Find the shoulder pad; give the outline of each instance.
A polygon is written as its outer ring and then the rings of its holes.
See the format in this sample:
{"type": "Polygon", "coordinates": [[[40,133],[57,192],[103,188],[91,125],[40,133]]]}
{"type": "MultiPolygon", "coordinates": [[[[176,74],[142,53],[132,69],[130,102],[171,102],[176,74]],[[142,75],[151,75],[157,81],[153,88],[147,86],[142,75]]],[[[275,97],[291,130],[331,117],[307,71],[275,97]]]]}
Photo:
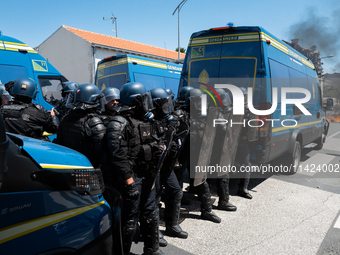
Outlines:
{"type": "Polygon", "coordinates": [[[110,121],[113,121],[118,122],[122,124],[125,124],[126,126],[127,122],[126,118],[125,118],[121,116],[117,115],[118,116],[114,116],[110,118],[110,121]]]}
{"type": "Polygon", "coordinates": [[[32,103],[33,106],[39,110],[43,110],[41,111],[45,110],[46,112],[46,109],[42,107],[42,106],[38,104],[32,103]]]}
{"type": "Polygon", "coordinates": [[[21,110],[28,107],[27,105],[23,105],[11,104],[4,104],[6,105],[2,105],[1,108],[4,110],[21,110]]]}
{"type": "Polygon", "coordinates": [[[100,118],[96,116],[97,117],[93,117],[91,118],[87,121],[89,126],[92,128],[93,127],[100,124],[103,124],[103,122],[100,118]]]}
{"type": "Polygon", "coordinates": [[[110,121],[108,125],[108,129],[111,130],[118,130],[123,131],[128,123],[128,122],[124,117],[120,116],[112,116],[114,117],[110,118],[110,121]]]}

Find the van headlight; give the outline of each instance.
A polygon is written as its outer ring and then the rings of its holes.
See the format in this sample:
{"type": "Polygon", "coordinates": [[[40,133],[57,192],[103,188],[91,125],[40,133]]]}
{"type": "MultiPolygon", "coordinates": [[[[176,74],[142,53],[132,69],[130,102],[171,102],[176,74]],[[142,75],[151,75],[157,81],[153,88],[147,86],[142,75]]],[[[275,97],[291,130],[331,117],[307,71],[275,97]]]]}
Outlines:
{"type": "Polygon", "coordinates": [[[95,195],[103,192],[104,190],[104,183],[102,173],[100,169],[94,169],[90,170],[84,169],[78,169],[73,171],[75,172],[71,175],[75,177],[75,186],[77,190],[81,192],[86,194],[87,193],[93,195],[95,195]]]}
{"type": "Polygon", "coordinates": [[[38,171],[32,173],[32,179],[41,182],[53,189],[58,190],[74,190],[78,191],[83,195],[97,195],[104,192],[105,187],[101,170],[91,168],[93,169],[45,169],[38,171]]]}

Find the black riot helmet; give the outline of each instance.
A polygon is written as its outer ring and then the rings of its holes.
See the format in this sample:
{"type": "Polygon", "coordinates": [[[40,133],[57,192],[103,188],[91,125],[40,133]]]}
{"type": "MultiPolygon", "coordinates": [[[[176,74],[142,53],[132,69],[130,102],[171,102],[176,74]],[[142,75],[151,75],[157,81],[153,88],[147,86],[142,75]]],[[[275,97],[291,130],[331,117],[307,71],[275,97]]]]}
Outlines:
{"type": "Polygon", "coordinates": [[[191,90],[193,88],[189,86],[187,86],[183,87],[180,91],[179,95],[178,96],[178,100],[180,101],[184,101],[182,102],[186,101],[186,95],[187,91],[191,90]]]}
{"type": "Polygon", "coordinates": [[[83,83],[85,84],[82,84],[68,97],[66,105],[67,108],[75,108],[84,110],[86,109],[95,108],[99,105],[101,96],[100,95],[100,91],[98,87],[93,84],[87,83],[83,83]]]}
{"type": "Polygon", "coordinates": [[[103,102],[103,106],[102,111],[105,111],[105,106],[108,110],[113,111],[111,110],[116,111],[115,107],[117,106],[120,99],[120,90],[116,88],[112,87],[109,87],[102,90],[101,95],[103,96],[102,100],[103,102]],[[113,101],[116,100],[116,102],[113,101]]]}
{"type": "Polygon", "coordinates": [[[79,86],[80,85],[76,82],[68,81],[67,82],[63,82],[58,86],[58,90],[61,92],[61,96],[64,98],[65,98],[67,94],[65,93],[71,93],[76,90],[79,86]]]}
{"type": "Polygon", "coordinates": [[[185,102],[186,106],[194,107],[195,109],[200,110],[201,110],[201,98],[203,94],[201,90],[195,88],[188,90],[185,95],[185,102]]]}
{"type": "Polygon", "coordinates": [[[172,98],[164,89],[160,88],[153,88],[155,89],[151,89],[150,92],[152,99],[153,104],[161,115],[166,116],[170,114],[174,111],[174,106],[172,98]]]}
{"type": "Polygon", "coordinates": [[[11,95],[16,96],[26,97],[31,99],[35,99],[37,92],[38,94],[37,85],[34,80],[30,79],[32,78],[22,77],[24,78],[18,78],[18,79],[14,81],[14,84],[10,92],[11,95]]]}
{"type": "Polygon", "coordinates": [[[102,90],[103,96],[104,94],[105,104],[106,104],[111,101],[114,100],[120,100],[120,90],[116,88],[112,87],[109,87],[102,90]]]}
{"type": "Polygon", "coordinates": [[[174,94],[170,88],[166,88],[164,89],[167,94],[172,97],[173,100],[174,98],[174,94]]]}
{"type": "Polygon", "coordinates": [[[138,82],[130,82],[132,83],[127,83],[122,86],[120,90],[120,98],[121,104],[122,106],[120,111],[136,108],[137,112],[145,117],[150,119],[153,118],[153,114],[151,112],[154,108],[152,101],[151,95],[150,93],[146,91],[146,89],[144,85],[138,82]],[[124,108],[124,106],[128,106],[128,108],[124,108]]]}

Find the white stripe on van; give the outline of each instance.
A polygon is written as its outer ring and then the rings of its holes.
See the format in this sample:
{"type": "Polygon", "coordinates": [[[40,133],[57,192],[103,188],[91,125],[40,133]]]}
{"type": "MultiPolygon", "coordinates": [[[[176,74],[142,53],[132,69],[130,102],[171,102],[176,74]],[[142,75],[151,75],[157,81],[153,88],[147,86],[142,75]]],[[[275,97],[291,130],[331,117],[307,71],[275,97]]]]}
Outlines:
{"type": "Polygon", "coordinates": [[[24,50],[32,52],[34,52],[36,51],[32,48],[26,45],[18,44],[11,43],[7,42],[4,42],[4,45],[7,50],[24,50]]]}

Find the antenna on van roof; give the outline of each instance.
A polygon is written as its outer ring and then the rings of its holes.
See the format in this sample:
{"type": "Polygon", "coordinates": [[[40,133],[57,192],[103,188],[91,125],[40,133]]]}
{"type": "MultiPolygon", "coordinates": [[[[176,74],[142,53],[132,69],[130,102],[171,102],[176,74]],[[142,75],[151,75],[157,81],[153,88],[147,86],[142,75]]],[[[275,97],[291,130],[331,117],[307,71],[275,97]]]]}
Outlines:
{"type": "Polygon", "coordinates": [[[115,24],[115,32],[113,29],[112,31],[116,33],[116,38],[117,36],[117,16],[116,18],[112,12],[111,11],[112,17],[103,17],[103,19],[104,21],[112,19],[110,20],[112,20],[112,24],[115,24]]]}

